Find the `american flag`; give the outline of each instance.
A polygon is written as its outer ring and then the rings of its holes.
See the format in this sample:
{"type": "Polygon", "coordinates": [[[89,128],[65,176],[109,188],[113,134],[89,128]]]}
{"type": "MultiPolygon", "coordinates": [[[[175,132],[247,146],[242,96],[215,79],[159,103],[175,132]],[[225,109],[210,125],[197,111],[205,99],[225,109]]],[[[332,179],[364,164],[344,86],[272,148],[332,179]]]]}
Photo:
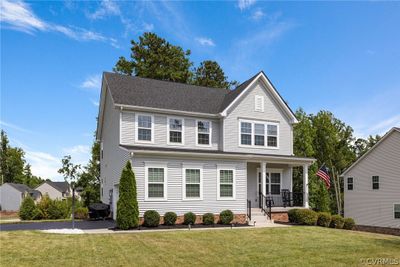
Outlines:
{"type": "Polygon", "coordinates": [[[320,177],[325,183],[327,188],[329,189],[330,187],[330,176],[329,176],[327,168],[326,168],[324,164],[318,171],[316,174],[319,178],[320,177]]]}

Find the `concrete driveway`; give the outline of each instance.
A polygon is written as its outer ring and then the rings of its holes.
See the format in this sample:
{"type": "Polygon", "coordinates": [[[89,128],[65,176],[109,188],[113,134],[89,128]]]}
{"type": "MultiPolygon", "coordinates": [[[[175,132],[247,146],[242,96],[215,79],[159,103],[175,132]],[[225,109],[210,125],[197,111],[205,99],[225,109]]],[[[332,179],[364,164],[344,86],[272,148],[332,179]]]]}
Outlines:
{"type": "MultiPolygon", "coordinates": [[[[27,230],[38,230],[59,229],[72,228],[72,222],[40,222],[18,223],[0,224],[0,231],[6,231],[27,230]]],[[[115,227],[115,222],[112,220],[98,220],[96,221],[79,221],[75,222],[75,228],[85,230],[106,229],[115,227]]]]}

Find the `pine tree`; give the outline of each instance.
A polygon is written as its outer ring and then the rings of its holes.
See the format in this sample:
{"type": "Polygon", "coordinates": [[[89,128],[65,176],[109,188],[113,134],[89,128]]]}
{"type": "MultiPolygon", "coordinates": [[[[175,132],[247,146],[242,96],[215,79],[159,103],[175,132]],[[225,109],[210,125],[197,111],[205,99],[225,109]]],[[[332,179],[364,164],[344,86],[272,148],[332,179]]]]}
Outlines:
{"type": "Polygon", "coordinates": [[[130,161],[128,161],[125,167],[122,172],[119,184],[119,199],[117,203],[117,227],[121,229],[125,230],[139,226],[139,212],[138,208],[137,195],[135,175],[132,169],[130,161]]]}
{"type": "Polygon", "coordinates": [[[19,213],[19,217],[23,220],[33,220],[38,215],[38,211],[35,204],[33,199],[29,196],[29,195],[25,197],[21,204],[20,210],[19,213]]]}

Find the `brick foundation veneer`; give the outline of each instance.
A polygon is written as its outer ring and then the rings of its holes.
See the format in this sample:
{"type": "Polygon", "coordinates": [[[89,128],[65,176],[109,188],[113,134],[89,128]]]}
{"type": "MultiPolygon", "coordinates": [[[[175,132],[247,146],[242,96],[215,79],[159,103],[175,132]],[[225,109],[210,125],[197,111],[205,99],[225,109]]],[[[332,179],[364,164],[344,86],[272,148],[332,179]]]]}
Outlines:
{"type": "Polygon", "coordinates": [[[272,212],[271,216],[273,221],[278,222],[289,222],[288,215],[288,213],[286,212],[272,212]]]}
{"type": "MultiPolygon", "coordinates": [[[[246,224],[246,214],[236,214],[235,216],[234,214],[234,219],[231,223],[246,224]]],[[[178,216],[176,222],[176,224],[183,224],[184,220],[184,216],[178,216]]],[[[202,215],[197,215],[196,218],[195,224],[202,224],[202,215]]],[[[215,215],[214,216],[214,222],[217,223],[219,222],[219,214],[215,215]]],[[[164,220],[163,216],[160,216],[160,224],[164,224],[164,220]]],[[[142,225],[144,221],[144,217],[140,217],[140,224],[142,225]]]]}
{"type": "Polygon", "coordinates": [[[354,230],[361,231],[376,233],[384,234],[388,234],[393,235],[400,236],[400,228],[392,228],[386,227],[370,226],[360,225],[356,225],[354,229],[354,230]]]}

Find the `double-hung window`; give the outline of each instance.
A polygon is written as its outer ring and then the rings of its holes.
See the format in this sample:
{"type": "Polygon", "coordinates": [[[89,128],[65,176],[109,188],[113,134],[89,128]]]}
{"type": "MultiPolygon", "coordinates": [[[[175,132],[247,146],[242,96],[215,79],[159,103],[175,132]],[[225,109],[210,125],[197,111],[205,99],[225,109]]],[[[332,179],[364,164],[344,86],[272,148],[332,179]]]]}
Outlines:
{"type": "Polygon", "coordinates": [[[197,145],[210,146],[211,146],[211,121],[199,120],[197,122],[197,145]]]}
{"type": "Polygon", "coordinates": [[[394,204],[394,218],[396,219],[400,219],[400,204],[394,204]]]}
{"type": "Polygon", "coordinates": [[[277,147],[278,145],[278,127],[279,126],[270,124],[268,125],[267,126],[267,146],[270,147],[277,147]]]}
{"type": "Polygon", "coordinates": [[[167,168],[165,167],[153,166],[155,167],[146,167],[146,200],[165,200],[167,197],[167,174],[166,172],[167,168]]]}
{"type": "Polygon", "coordinates": [[[234,199],[235,197],[235,170],[233,169],[223,168],[219,168],[218,171],[218,198],[219,200],[228,199],[234,199]]]}
{"type": "Polygon", "coordinates": [[[242,146],[265,147],[270,148],[278,148],[278,144],[279,140],[278,139],[279,131],[277,123],[266,122],[254,121],[240,120],[239,123],[239,145],[242,146]]]}
{"type": "Polygon", "coordinates": [[[353,177],[348,177],[347,180],[347,189],[350,191],[352,191],[354,187],[354,181],[353,177]]]}
{"type": "Polygon", "coordinates": [[[372,189],[374,190],[378,190],[379,188],[379,176],[372,176],[372,189]]]}
{"type": "Polygon", "coordinates": [[[184,199],[197,199],[197,200],[202,198],[202,169],[200,168],[184,168],[184,184],[183,186],[184,190],[183,195],[184,193],[184,199]]]}
{"type": "Polygon", "coordinates": [[[280,194],[281,192],[281,173],[276,173],[272,172],[270,173],[271,185],[271,194],[276,195],[280,194]]]}
{"type": "Polygon", "coordinates": [[[241,127],[241,145],[252,145],[252,123],[248,122],[242,122],[240,123],[241,127]]]}
{"type": "Polygon", "coordinates": [[[183,123],[183,119],[179,118],[168,118],[168,128],[169,126],[168,133],[168,143],[171,144],[183,144],[183,135],[184,135],[183,131],[184,127],[183,123]]]}
{"type": "Polygon", "coordinates": [[[136,117],[137,124],[136,141],[143,142],[153,142],[153,116],[149,115],[137,114],[136,117]]]}

